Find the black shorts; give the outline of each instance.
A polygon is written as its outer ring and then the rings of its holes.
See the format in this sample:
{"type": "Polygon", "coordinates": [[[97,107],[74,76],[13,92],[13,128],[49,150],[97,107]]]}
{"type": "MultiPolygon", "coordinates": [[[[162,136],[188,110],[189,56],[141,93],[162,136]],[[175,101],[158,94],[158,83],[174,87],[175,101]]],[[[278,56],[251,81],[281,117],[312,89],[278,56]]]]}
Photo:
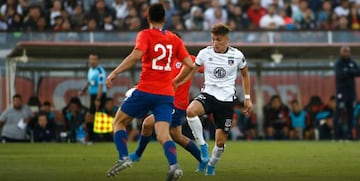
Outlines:
{"type": "MultiPolygon", "coordinates": [[[[97,95],[98,94],[90,94],[90,107],[89,111],[90,113],[95,114],[96,110],[95,103],[97,95]]],[[[100,108],[99,108],[100,110],[104,108],[106,100],[106,93],[103,93],[101,97],[100,108]]]]}
{"type": "Polygon", "coordinates": [[[225,133],[229,132],[232,125],[234,110],[233,111],[234,103],[235,102],[226,102],[217,100],[215,97],[206,93],[202,93],[194,99],[200,102],[201,102],[204,108],[206,114],[208,114],[213,113],[215,125],[216,125],[216,129],[222,129],[225,133]]]}

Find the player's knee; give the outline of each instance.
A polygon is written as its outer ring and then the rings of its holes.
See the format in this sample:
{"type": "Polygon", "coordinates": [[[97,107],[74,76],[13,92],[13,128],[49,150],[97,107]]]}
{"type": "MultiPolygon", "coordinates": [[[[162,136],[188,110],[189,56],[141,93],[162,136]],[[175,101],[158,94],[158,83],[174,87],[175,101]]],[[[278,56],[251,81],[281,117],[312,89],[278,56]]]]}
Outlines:
{"type": "Polygon", "coordinates": [[[197,116],[196,112],[192,109],[190,108],[189,107],[186,111],[186,112],[187,117],[191,117],[190,118],[197,116]]]}

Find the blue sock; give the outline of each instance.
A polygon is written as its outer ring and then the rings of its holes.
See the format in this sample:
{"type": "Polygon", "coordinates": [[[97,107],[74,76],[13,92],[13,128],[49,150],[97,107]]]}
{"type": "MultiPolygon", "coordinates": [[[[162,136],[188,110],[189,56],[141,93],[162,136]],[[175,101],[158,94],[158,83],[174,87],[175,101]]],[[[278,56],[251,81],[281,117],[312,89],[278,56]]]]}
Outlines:
{"type": "Polygon", "coordinates": [[[139,144],[135,152],[137,156],[141,157],[147,145],[150,141],[151,136],[146,136],[140,135],[139,142],[139,144]]]}
{"type": "Polygon", "coordinates": [[[175,143],[173,141],[169,140],[170,141],[165,142],[163,146],[165,155],[168,161],[169,165],[173,165],[177,163],[177,153],[175,143]]]}
{"type": "Polygon", "coordinates": [[[191,140],[190,140],[188,144],[185,148],[188,152],[190,152],[200,163],[201,161],[201,156],[199,148],[197,147],[195,143],[191,140]]]}
{"type": "Polygon", "coordinates": [[[123,160],[123,158],[128,156],[128,151],[127,146],[128,136],[126,131],[124,130],[120,130],[116,132],[115,131],[114,138],[114,142],[116,146],[119,156],[119,160],[123,160]]]}

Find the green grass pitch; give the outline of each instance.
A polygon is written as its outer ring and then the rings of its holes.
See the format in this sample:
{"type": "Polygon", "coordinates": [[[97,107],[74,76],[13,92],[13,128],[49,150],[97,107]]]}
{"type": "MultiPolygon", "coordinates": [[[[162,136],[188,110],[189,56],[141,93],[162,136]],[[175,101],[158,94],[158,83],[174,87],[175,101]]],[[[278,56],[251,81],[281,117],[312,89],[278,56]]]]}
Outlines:
{"type": "MultiPolygon", "coordinates": [[[[356,142],[345,143],[335,142],[266,142],[262,141],[246,142],[228,142],[222,158],[217,165],[216,176],[208,177],[201,173],[193,172],[197,167],[197,163],[190,155],[177,145],[179,162],[184,171],[183,181],[194,181],[203,180],[211,181],[264,180],[327,180],[355,180],[360,180],[360,143],[356,142]]],[[[156,142],[151,142],[139,163],[134,163],[132,168],[124,170],[115,178],[106,178],[106,170],[112,166],[117,157],[117,153],[113,144],[109,143],[96,143],[92,145],[74,144],[0,144],[0,181],[39,181],[43,180],[56,181],[83,181],[91,180],[95,181],[110,180],[142,180],[153,181],[164,180],[168,167],[161,146],[156,142]]],[[[129,143],[129,151],[135,150],[136,143],[129,143]]],[[[210,151],[214,143],[210,142],[210,151]]]]}

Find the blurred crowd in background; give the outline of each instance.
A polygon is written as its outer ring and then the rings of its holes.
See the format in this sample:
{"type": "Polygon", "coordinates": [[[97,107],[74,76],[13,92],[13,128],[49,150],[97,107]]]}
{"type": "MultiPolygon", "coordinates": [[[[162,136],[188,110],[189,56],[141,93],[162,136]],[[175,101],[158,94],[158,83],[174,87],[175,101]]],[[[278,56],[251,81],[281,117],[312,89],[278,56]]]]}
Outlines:
{"type": "Polygon", "coordinates": [[[151,3],[162,2],[166,10],[166,20],[165,29],[176,31],[195,31],[208,30],[215,24],[221,23],[229,25],[234,30],[284,29],[289,30],[360,30],[360,0],[0,0],[0,30],[5,31],[117,31],[136,31],[148,27],[147,20],[147,9],[151,3]]]}
{"type": "MultiPolygon", "coordinates": [[[[255,113],[248,115],[243,114],[243,103],[236,99],[234,109],[233,124],[229,136],[229,140],[340,140],[344,137],[348,129],[352,129],[352,139],[357,140],[359,136],[360,108],[360,103],[355,106],[353,128],[346,128],[346,116],[340,119],[341,130],[340,137],[336,138],[334,134],[334,124],[333,120],[336,102],[334,95],[327,100],[323,100],[318,96],[312,96],[308,103],[303,105],[296,99],[292,100],[289,105],[284,103],[279,95],[273,95],[263,108],[263,113],[264,117],[261,126],[257,119],[255,113]],[[259,125],[264,132],[259,134],[259,125]]],[[[27,125],[23,130],[18,129],[13,133],[16,138],[13,139],[28,142],[78,142],[87,143],[108,141],[112,141],[112,133],[100,134],[95,133],[89,128],[93,121],[88,118],[89,108],[82,104],[79,97],[72,97],[60,113],[53,112],[50,102],[45,101],[42,104],[36,96],[31,97],[27,103],[21,99],[21,95],[16,95],[12,98],[14,107],[7,110],[16,109],[20,109],[24,113],[22,119],[26,120],[27,125]]],[[[201,117],[204,127],[205,138],[208,140],[213,140],[215,127],[212,115],[205,115],[201,117]]],[[[128,125],[127,130],[129,134],[129,141],[136,141],[140,133],[142,119],[135,119],[128,125]]],[[[99,111],[114,117],[118,107],[111,98],[107,98],[106,103],[103,109],[99,111]]],[[[183,133],[192,139],[192,133],[185,120],[183,127],[183,133]]],[[[0,119],[4,120],[3,113],[0,119]]],[[[157,139],[154,134],[153,139],[157,139]]]]}

